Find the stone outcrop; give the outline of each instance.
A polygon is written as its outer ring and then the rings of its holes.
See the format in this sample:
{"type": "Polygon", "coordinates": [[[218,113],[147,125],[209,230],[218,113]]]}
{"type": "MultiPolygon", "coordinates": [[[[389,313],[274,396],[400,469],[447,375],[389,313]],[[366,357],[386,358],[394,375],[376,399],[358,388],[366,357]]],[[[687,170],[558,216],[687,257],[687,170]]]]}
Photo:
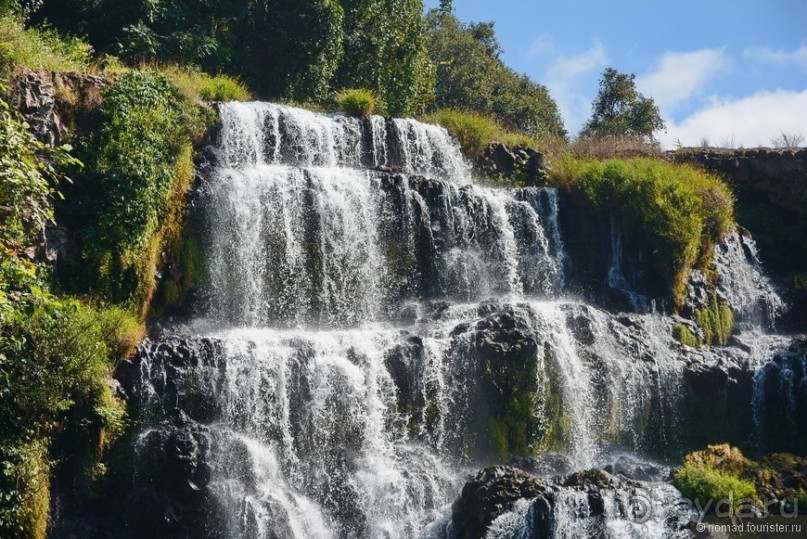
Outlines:
{"type": "Polygon", "coordinates": [[[491,142],[476,161],[476,166],[484,174],[493,178],[505,177],[517,180],[527,186],[534,186],[545,185],[549,166],[548,160],[544,154],[534,149],[524,145],[517,145],[511,148],[500,142],[491,142]]]}
{"type": "Polygon", "coordinates": [[[86,74],[24,69],[11,81],[11,103],[23,116],[30,126],[33,133],[42,141],[53,146],[61,145],[69,129],[75,129],[81,131],[92,129],[96,124],[98,111],[101,103],[101,92],[109,85],[109,81],[104,77],[86,74]]]}
{"type": "Polygon", "coordinates": [[[510,509],[518,499],[536,499],[534,503],[542,509],[540,519],[544,533],[537,536],[549,537],[549,517],[551,506],[554,500],[554,489],[544,481],[522,470],[505,466],[498,466],[484,469],[466,483],[459,497],[452,506],[452,520],[456,539],[475,539],[483,537],[493,520],[510,509]]]}
{"type": "Polygon", "coordinates": [[[742,149],[700,148],[685,148],[672,153],[675,161],[695,163],[708,170],[722,175],[735,184],[750,187],[764,194],[773,204],[797,213],[803,218],[807,215],[807,148],[799,149],[776,149],[764,148],[742,149]]]}

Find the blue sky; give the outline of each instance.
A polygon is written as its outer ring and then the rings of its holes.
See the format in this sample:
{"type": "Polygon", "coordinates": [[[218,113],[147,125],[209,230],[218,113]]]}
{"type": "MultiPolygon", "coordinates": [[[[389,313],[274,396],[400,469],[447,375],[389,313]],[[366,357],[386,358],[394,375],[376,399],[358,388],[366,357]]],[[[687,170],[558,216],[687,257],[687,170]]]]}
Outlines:
{"type": "MultiPolygon", "coordinates": [[[[656,100],[669,127],[659,138],[666,148],[673,147],[678,140],[685,145],[699,145],[705,138],[713,145],[753,146],[770,144],[773,137],[781,133],[802,134],[807,140],[807,0],[552,0],[454,0],[454,11],[465,22],[494,21],[498,39],[503,46],[505,63],[548,87],[560,107],[568,130],[575,135],[589,116],[603,68],[610,67],[636,75],[639,89],[656,100]]],[[[426,0],[427,7],[437,7],[439,0],[426,0]]]]}

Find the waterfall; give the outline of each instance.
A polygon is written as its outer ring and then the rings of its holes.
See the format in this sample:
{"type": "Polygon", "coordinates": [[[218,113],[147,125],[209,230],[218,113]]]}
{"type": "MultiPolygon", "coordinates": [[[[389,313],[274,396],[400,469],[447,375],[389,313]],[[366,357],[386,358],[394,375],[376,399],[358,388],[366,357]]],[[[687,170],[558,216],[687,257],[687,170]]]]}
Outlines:
{"type": "Polygon", "coordinates": [[[739,230],[734,230],[716,250],[715,261],[719,276],[718,291],[731,305],[740,328],[744,330],[765,329],[772,328],[777,318],[785,308],[784,303],[764,274],[755,242],[750,236],[739,230]]]}
{"type": "MultiPolygon", "coordinates": [[[[671,335],[672,320],[653,313],[616,315],[564,296],[569,262],[561,229],[559,193],[550,187],[492,188],[471,184],[470,166],[446,130],[409,119],[331,117],[274,103],[230,103],[220,105],[221,128],[214,148],[215,161],[199,186],[198,211],[206,278],[185,333],[145,342],[140,347],[134,394],[144,421],[136,447],[143,473],[168,429],[193,427],[183,439],[201,464],[190,466],[192,493],[203,490],[209,536],[258,538],[351,537],[445,537],[447,511],[469,472],[512,451],[564,450],[576,470],[603,465],[611,448],[658,455],[659,437],[670,444],[680,423],[682,373],[687,365],[671,335]],[[502,413],[510,421],[517,412],[524,440],[502,435],[502,413]],[[532,399],[510,399],[513,386],[532,399]]],[[[774,296],[743,289],[749,279],[764,288],[757,268],[735,264],[736,241],[718,254],[726,292],[740,294],[739,310],[750,320],[757,304],[774,296]]],[[[605,521],[611,537],[675,537],[661,519],[639,528],[626,511],[623,491],[605,495],[605,521]]],[[[560,490],[553,515],[554,536],[575,537],[596,524],[574,490],[560,490]]],[[[531,506],[523,500],[491,525],[489,537],[531,537],[531,506]]],[[[628,290],[621,266],[623,236],[612,226],[612,261],[606,284],[628,290]]],[[[648,484],[649,498],[668,506],[678,496],[671,486],[648,484]]]]}

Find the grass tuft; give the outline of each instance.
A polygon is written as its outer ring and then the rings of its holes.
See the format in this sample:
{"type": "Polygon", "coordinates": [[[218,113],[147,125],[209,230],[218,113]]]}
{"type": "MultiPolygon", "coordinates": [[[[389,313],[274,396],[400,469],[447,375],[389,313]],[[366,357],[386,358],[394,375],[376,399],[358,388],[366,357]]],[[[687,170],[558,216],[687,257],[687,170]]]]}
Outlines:
{"type": "Polygon", "coordinates": [[[237,79],[227,75],[210,75],[197,71],[172,65],[158,67],[157,69],[164,74],[186,100],[190,102],[205,101],[247,101],[253,98],[251,94],[242,82],[237,79]]]}
{"type": "Polygon", "coordinates": [[[377,96],[371,90],[363,89],[344,89],[337,95],[336,100],[339,110],[351,116],[362,117],[371,115],[379,108],[379,102],[377,96]]]}

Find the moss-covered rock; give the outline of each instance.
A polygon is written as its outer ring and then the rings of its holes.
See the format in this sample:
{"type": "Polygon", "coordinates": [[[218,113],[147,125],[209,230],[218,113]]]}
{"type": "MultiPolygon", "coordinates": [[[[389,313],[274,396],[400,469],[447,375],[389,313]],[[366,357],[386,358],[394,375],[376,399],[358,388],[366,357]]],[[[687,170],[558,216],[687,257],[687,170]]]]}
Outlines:
{"type": "Polygon", "coordinates": [[[478,398],[479,408],[475,414],[476,432],[481,433],[472,444],[471,453],[484,458],[495,457],[503,461],[512,456],[530,454],[536,450],[534,443],[537,426],[535,410],[537,405],[536,383],[539,364],[539,347],[526,322],[510,311],[503,311],[488,316],[476,324],[473,345],[480,375],[479,383],[481,394],[478,398]]]}
{"type": "Polygon", "coordinates": [[[746,458],[740,450],[727,444],[709,446],[703,450],[693,452],[685,457],[683,467],[673,474],[674,485],[688,498],[699,503],[700,507],[705,507],[708,500],[712,500],[712,509],[719,500],[730,500],[735,508],[746,500],[752,500],[754,504],[768,511],[780,509],[791,512],[798,506],[799,512],[807,514],[807,507],[801,505],[800,501],[807,489],[807,458],[784,453],[767,455],[756,461],[746,458]]]}

